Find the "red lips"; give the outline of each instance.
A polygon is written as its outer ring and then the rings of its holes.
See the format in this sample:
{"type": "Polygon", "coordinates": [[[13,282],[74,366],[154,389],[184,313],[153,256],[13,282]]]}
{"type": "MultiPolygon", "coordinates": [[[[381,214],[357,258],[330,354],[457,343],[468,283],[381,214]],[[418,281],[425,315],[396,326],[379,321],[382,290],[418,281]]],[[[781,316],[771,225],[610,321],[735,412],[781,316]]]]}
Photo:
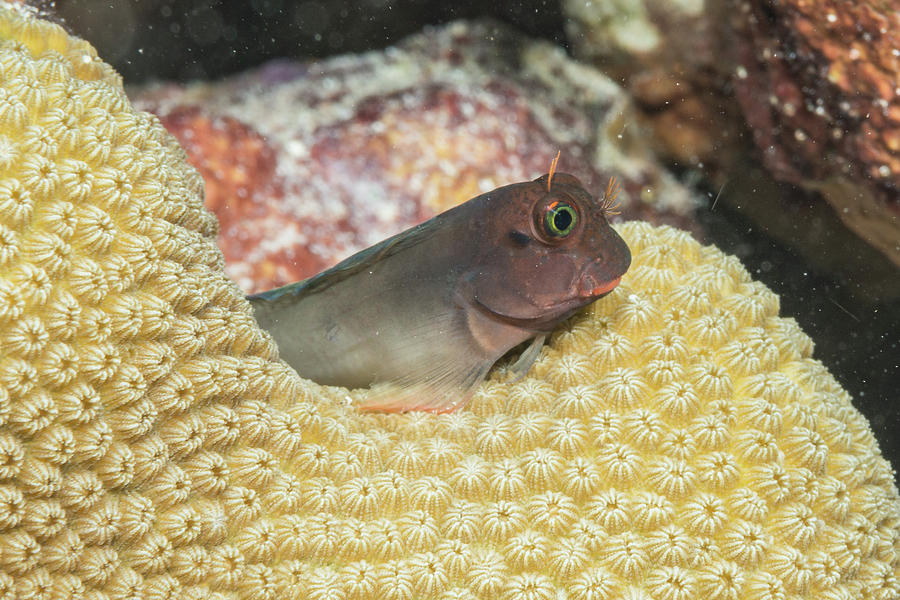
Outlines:
{"type": "Polygon", "coordinates": [[[580,282],[579,296],[587,298],[600,296],[611,291],[620,283],[621,276],[611,280],[603,282],[597,282],[592,276],[588,275],[580,282]]]}

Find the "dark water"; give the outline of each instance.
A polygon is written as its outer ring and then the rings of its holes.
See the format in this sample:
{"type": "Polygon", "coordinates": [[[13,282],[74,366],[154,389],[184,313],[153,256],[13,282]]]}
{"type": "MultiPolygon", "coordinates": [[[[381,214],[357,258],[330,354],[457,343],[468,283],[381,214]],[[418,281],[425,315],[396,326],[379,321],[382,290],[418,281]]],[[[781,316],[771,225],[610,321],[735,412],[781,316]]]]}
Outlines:
{"type": "Polygon", "coordinates": [[[512,24],[528,35],[547,39],[565,46],[562,12],[556,0],[531,0],[491,2],[467,0],[330,0],[308,1],[284,0],[108,0],[56,0],[55,9],[71,29],[92,42],[104,59],[114,65],[127,82],[134,84],[149,79],[175,80],[212,79],[253,67],[273,58],[300,57],[320,57],[383,48],[429,25],[436,25],[459,19],[490,17],[512,24]]]}
{"type": "MultiPolygon", "coordinates": [[[[511,24],[528,34],[566,45],[562,14],[557,1],[525,0],[511,3],[365,0],[355,2],[266,0],[229,1],[59,0],[54,5],[69,29],[94,43],[103,58],[113,64],[130,84],[152,79],[185,80],[195,78],[213,79],[257,65],[271,58],[324,56],[382,48],[426,26],[461,18],[493,17],[511,24]]],[[[845,253],[851,260],[835,271],[808,260],[781,236],[734,209],[741,202],[715,201],[716,189],[700,180],[698,188],[709,192],[709,202],[696,216],[707,232],[707,240],[740,257],[753,275],[781,295],[782,315],[794,317],[816,344],[815,354],[853,396],[855,404],[868,418],[885,455],[895,465],[900,465],[900,393],[900,300],[880,290],[899,286],[880,285],[878,278],[900,279],[900,272],[853,235],[815,240],[811,251],[833,252],[845,253]]],[[[789,202],[814,203],[816,199],[782,185],[779,190],[789,202]]],[[[809,227],[802,210],[794,215],[796,235],[803,238],[809,227]]],[[[740,180],[729,182],[729,195],[738,186],[754,185],[740,180]]],[[[836,218],[819,211],[819,218],[839,223],[836,218]]]]}

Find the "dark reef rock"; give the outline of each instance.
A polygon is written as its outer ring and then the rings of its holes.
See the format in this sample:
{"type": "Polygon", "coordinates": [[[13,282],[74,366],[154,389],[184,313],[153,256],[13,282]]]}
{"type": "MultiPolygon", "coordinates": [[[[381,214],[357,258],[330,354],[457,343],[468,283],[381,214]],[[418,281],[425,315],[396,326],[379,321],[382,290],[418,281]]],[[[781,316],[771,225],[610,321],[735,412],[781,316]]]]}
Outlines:
{"type": "Polygon", "coordinates": [[[779,179],[819,191],[848,226],[900,266],[900,4],[897,0],[849,2],[829,0],[791,0],[775,3],[756,0],[742,3],[735,21],[742,59],[735,81],[735,91],[767,167],[779,179]]]}
{"type": "MultiPolygon", "coordinates": [[[[843,223],[896,265],[900,265],[900,0],[845,2],[834,0],[735,0],[731,2],[590,2],[563,0],[563,6],[575,54],[622,81],[633,96],[641,118],[653,128],[657,147],[674,163],[702,171],[714,190],[729,181],[730,193],[721,199],[744,213],[748,204],[765,208],[746,215],[761,222],[778,240],[796,248],[816,265],[846,273],[858,271],[863,262],[840,254],[841,247],[821,255],[816,242],[784,229],[782,210],[807,214],[810,219],[829,222],[814,200],[824,199],[843,223]],[[794,184],[813,194],[791,192],[761,199],[734,186],[747,169],[751,137],[755,142],[755,154],[775,180],[794,184]]],[[[830,234],[843,239],[837,227],[830,234]]]]}
{"type": "Polygon", "coordinates": [[[573,51],[577,57],[595,65],[612,78],[622,83],[632,96],[642,119],[653,129],[656,147],[672,161],[685,165],[702,166],[708,171],[735,160],[734,141],[741,128],[735,112],[727,109],[734,104],[725,90],[730,75],[727,68],[723,68],[723,22],[727,21],[727,2],[680,1],[676,2],[586,2],[582,0],[563,0],[562,4],[573,51]]]}

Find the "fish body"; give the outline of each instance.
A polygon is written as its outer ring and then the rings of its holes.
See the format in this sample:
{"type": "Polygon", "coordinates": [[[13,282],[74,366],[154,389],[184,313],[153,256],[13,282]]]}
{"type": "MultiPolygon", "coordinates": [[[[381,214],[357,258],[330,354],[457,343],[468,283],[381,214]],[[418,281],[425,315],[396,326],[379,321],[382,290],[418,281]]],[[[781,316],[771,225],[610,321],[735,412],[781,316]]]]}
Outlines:
{"type": "Polygon", "coordinates": [[[249,297],[259,324],[274,336],[281,357],[301,375],[322,384],[371,389],[360,407],[379,410],[448,412],[465,403],[492,365],[511,348],[532,338],[537,338],[522,368],[527,370],[546,334],[575,311],[612,290],[630,265],[630,249],[607,222],[604,202],[594,199],[573,176],[560,173],[528,182],[509,185],[481,195],[359,253],[309,279],[249,297]]]}

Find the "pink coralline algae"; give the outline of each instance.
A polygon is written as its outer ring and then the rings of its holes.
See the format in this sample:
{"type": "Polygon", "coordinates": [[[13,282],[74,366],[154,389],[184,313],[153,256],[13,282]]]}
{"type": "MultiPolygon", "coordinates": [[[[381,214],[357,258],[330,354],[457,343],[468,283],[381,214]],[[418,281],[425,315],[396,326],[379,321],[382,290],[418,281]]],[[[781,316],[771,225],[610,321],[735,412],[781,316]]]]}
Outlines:
{"type": "Polygon", "coordinates": [[[562,151],[561,168],[578,175],[590,189],[601,195],[611,175],[619,177],[622,216],[689,226],[690,194],[652,160],[637,128],[631,125],[629,101],[618,87],[598,72],[569,60],[558,48],[525,39],[496,26],[457,23],[412,37],[396,48],[308,64],[277,62],[221,83],[149,88],[132,94],[138,106],[153,111],[182,144],[207,183],[207,204],[221,221],[220,241],[229,274],[247,291],[260,290],[306,277],[348,255],[483,192],[507,183],[531,179],[545,173],[558,149],[562,151]]]}

